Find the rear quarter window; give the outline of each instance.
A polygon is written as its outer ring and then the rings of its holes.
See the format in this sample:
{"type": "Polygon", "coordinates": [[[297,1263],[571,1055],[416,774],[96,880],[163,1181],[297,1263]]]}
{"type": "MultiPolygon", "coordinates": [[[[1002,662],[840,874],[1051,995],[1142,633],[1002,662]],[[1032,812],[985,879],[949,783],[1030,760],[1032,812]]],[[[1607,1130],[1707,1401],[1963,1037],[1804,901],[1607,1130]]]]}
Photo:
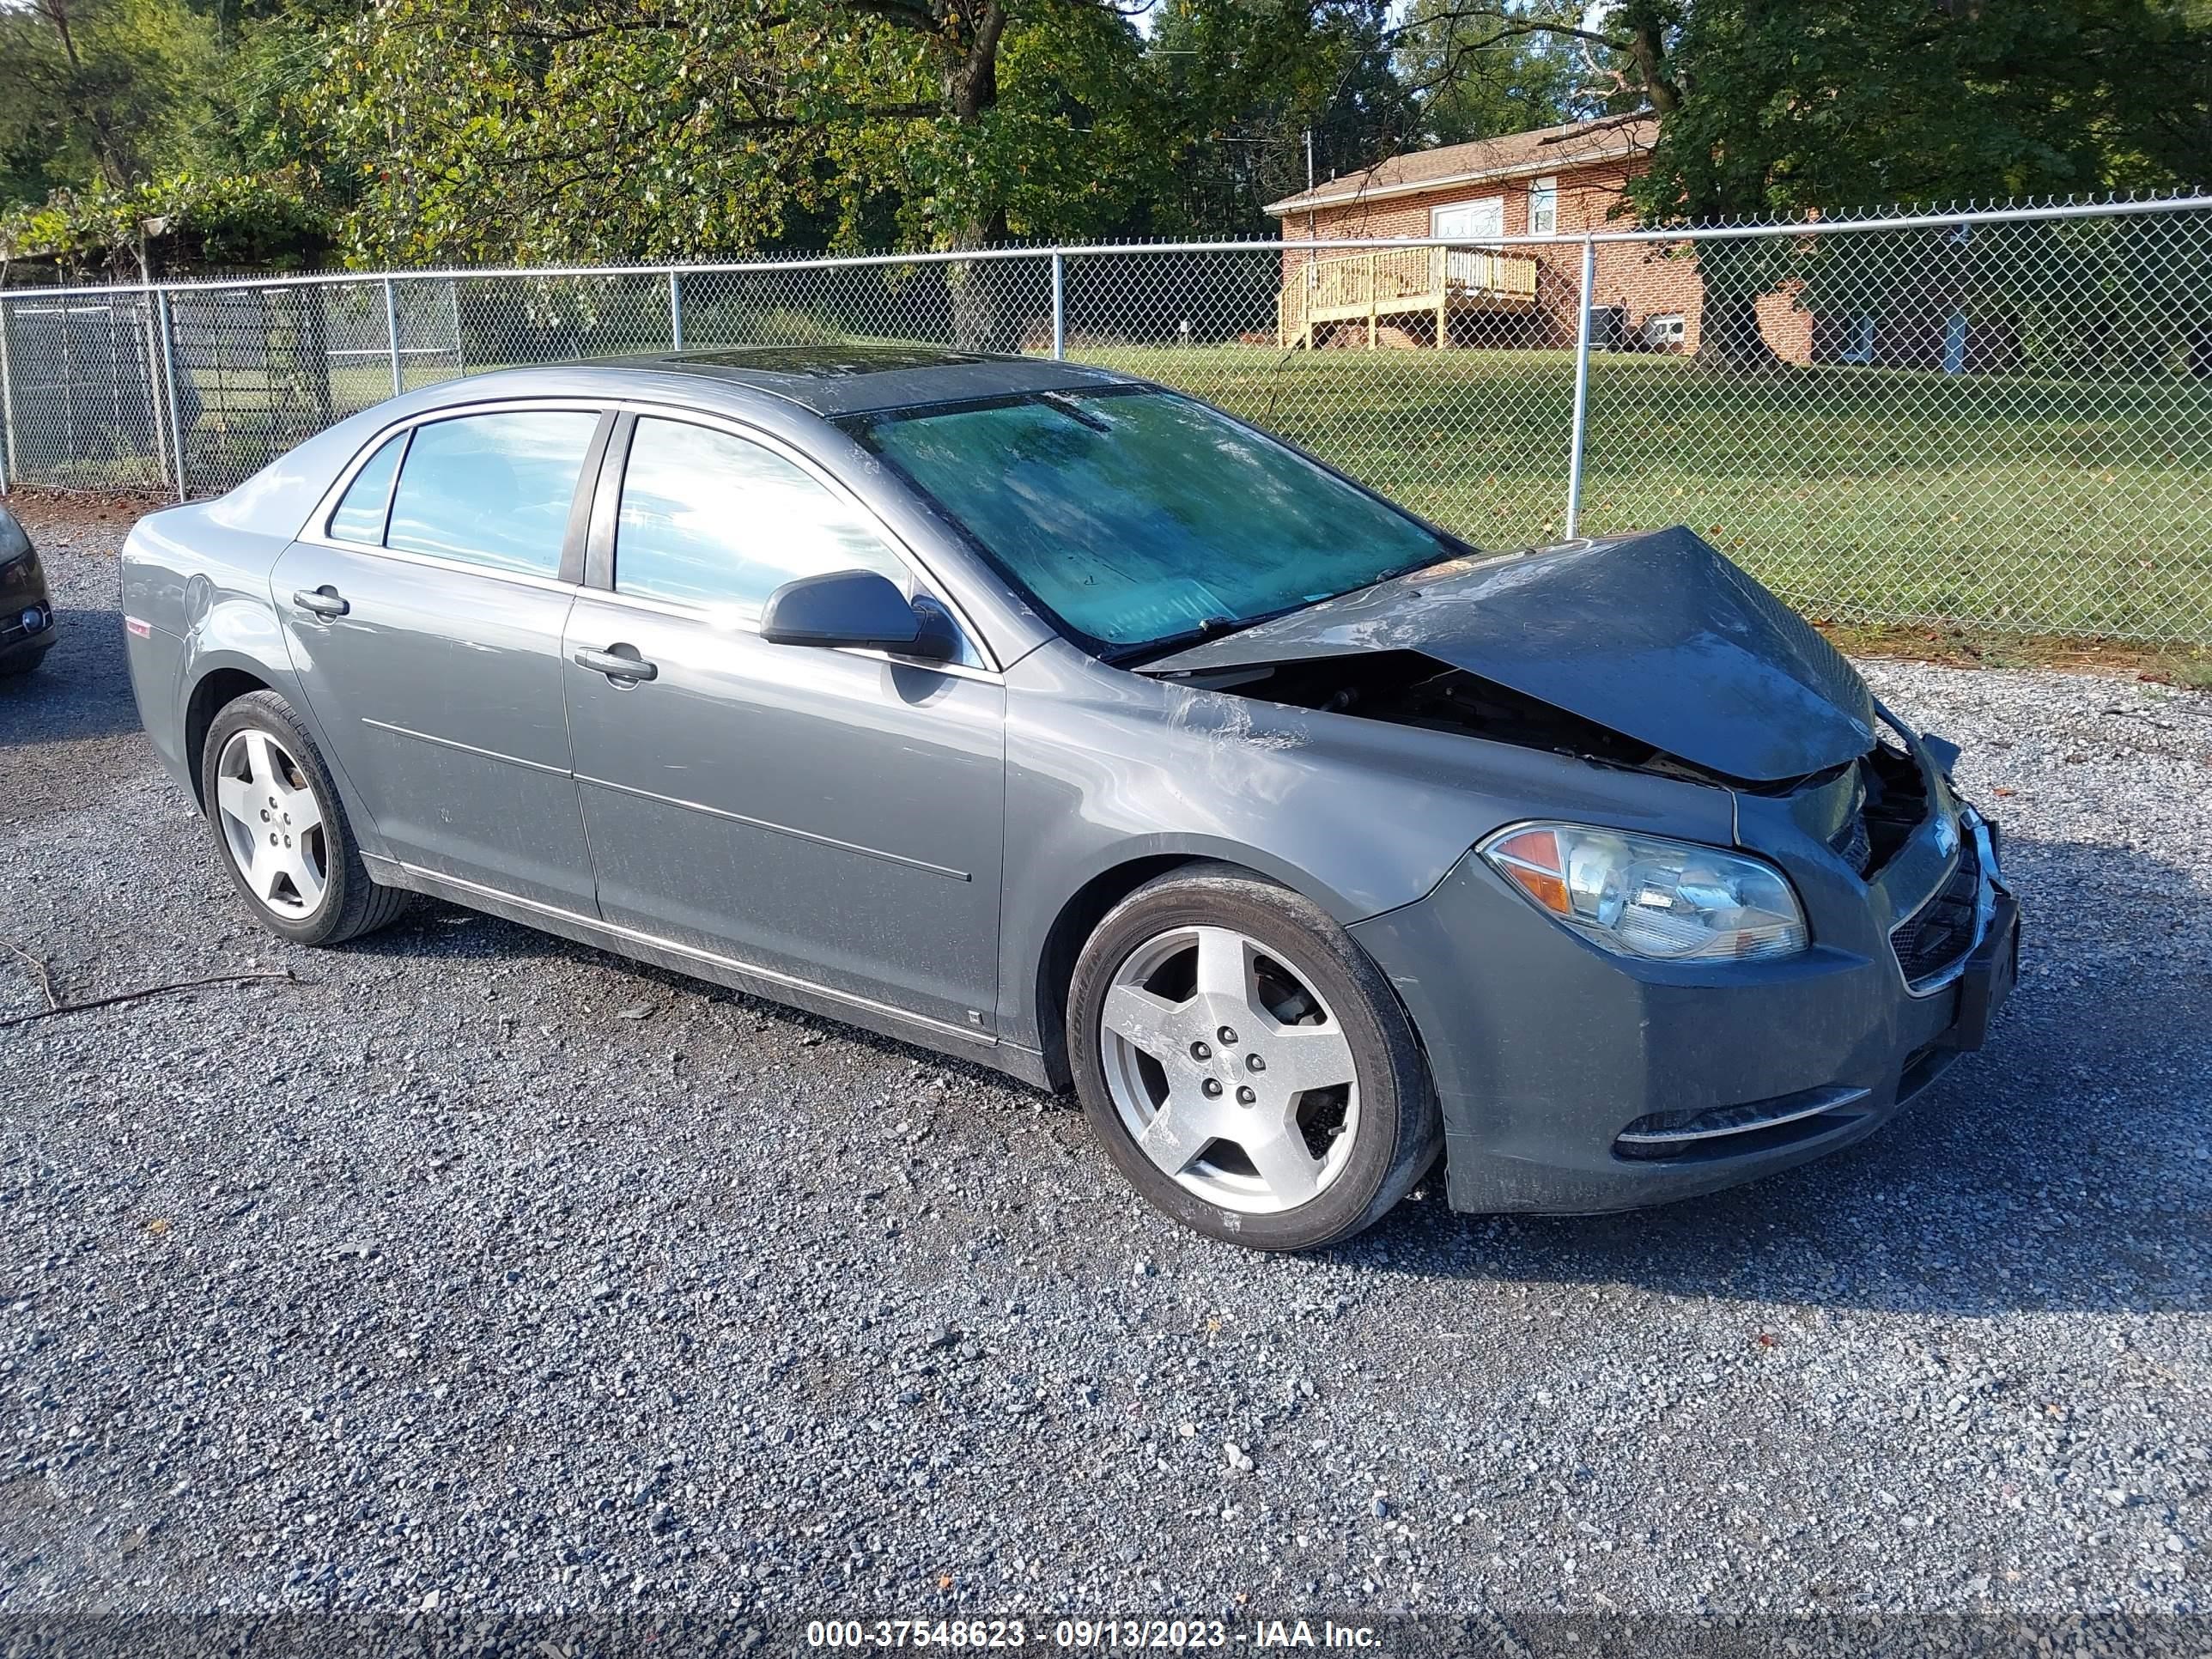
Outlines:
{"type": "Polygon", "coordinates": [[[393,482],[408,436],[403,432],[387,440],[356,475],[326,527],[329,534],[337,538],[374,544],[383,544],[393,482]]]}

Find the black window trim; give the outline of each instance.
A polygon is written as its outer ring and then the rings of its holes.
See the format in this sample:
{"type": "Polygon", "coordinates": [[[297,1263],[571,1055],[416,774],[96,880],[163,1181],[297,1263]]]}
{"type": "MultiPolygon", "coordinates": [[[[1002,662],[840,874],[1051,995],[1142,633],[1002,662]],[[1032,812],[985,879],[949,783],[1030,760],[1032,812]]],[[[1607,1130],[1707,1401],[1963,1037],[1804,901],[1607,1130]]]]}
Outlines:
{"type": "Polygon", "coordinates": [[[389,530],[390,515],[398,481],[416,426],[409,424],[368,447],[357,463],[350,466],[344,488],[340,490],[321,521],[325,537],[348,545],[373,545],[381,550],[389,530]],[[398,453],[385,489],[379,520],[378,538],[374,544],[358,543],[340,535],[332,527],[339,513],[343,511],[355,479],[388,447],[397,444],[398,453]]]}

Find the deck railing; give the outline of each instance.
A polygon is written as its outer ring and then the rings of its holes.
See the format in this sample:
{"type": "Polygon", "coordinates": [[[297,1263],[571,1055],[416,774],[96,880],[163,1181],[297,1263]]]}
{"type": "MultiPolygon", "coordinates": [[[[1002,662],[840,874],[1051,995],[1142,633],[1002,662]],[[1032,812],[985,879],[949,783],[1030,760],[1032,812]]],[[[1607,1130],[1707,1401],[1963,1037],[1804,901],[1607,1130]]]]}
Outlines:
{"type": "Polygon", "coordinates": [[[1412,311],[1441,311],[1456,300],[1492,301],[1516,307],[1532,305],[1537,290],[1539,259],[1482,249],[1437,246],[1381,249],[1312,259],[1298,266],[1285,283],[1278,302],[1279,337],[1287,344],[1316,322],[1389,316],[1412,311]]]}
{"type": "Polygon", "coordinates": [[[1532,298],[1537,290],[1538,259],[1478,249],[1437,246],[1380,250],[1314,260],[1299,268],[1309,311],[1415,298],[1459,291],[1532,298]]]}

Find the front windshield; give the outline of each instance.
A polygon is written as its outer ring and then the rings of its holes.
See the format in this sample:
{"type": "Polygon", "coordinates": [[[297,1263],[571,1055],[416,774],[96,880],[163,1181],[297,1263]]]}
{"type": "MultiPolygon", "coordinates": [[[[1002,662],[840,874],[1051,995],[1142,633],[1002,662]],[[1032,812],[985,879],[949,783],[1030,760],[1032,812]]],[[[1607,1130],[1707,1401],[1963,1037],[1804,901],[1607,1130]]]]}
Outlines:
{"type": "Polygon", "coordinates": [[[857,434],[944,510],[997,565],[1067,630],[1112,656],[1136,655],[1147,645],[1243,623],[1351,591],[1462,550],[1402,513],[1263,435],[1193,400],[1165,392],[1041,394],[959,409],[895,412],[860,422],[857,434]]]}

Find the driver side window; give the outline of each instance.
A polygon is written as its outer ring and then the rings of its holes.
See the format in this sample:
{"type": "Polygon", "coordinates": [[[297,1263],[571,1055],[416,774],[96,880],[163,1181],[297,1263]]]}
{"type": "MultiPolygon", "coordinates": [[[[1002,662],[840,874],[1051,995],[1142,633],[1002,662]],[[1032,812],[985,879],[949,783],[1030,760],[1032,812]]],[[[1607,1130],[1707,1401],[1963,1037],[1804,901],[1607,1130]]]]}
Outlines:
{"type": "Polygon", "coordinates": [[[646,416],[636,423],[625,468],[614,550],[615,591],[712,610],[752,624],[777,586],[797,577],[848,569],[878,571],[911,594],[908,570],[856,509],[799,467],[761,446],[709,428],[646,416]]]}

